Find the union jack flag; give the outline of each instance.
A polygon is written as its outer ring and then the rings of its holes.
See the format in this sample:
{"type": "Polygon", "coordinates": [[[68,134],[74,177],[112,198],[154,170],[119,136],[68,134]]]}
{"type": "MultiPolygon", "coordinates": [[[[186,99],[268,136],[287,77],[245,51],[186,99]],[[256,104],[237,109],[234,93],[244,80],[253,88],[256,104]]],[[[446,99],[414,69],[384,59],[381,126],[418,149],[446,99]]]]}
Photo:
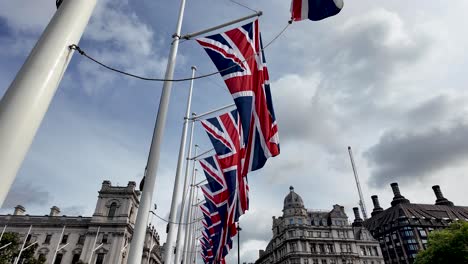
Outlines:
{"type": "Polygon", "coordinates": [[[249,204],[248,195],[249,189],[247,179],[247,175],[242,174],[244,165],[245,151],[245,145],[242,139],[242,127],[239,121],[239,115],[237,109],[213,118],[202,120],[201,124],[205,129],[215,149],[219,166],[223,173],[229,173],[233,171],[236,171],[237,182],[236,183],[238,195],[237,200],[238,205],[237,210],[239,215],[243,215],[248,208],[249,204]]]}
{"type": "Polygon", "coordinates": [[[269,79],[259,28],[258,19],[250,23],[226,32],[197,39],[198,43],[204,48],[221,74],[233,98],[239,112],[242,129],[243,140],[246,148],[242,175],[247,175],[248,172],[262,168],[269,157],[278,155],[280,151],[279,144],[278,129],[272,102],[269,79]]]}

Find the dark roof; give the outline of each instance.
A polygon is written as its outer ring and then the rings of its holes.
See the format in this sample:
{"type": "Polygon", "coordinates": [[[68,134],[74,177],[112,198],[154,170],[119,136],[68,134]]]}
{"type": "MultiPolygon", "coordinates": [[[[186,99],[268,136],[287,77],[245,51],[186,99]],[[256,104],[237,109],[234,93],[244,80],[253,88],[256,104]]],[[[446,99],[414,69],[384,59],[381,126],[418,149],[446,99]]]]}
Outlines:
{"type": "Polygon", "coordinates": [[[398,222],[399,219],[411,218],[414,219],[428,219],[451,220],[464,220],[468,219],[468,207],[460,206],[435,205],[427,204],[399,203],[393,206],[364,221],[364,226],[371,231],[385,227],[385,225],[391,225],[398,222]]]}

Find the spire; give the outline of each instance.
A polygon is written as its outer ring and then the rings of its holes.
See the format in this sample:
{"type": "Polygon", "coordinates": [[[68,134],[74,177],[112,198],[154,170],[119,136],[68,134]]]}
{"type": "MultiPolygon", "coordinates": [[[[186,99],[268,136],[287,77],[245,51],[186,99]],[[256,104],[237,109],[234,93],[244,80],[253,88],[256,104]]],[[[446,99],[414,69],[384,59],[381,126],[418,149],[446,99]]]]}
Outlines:
{"type": "Polygon", "coordinates": [[[394,206],[401,203],[410,203],[410,201],[403,196],[401,194],[399,188],[398,183],[390,183],[391,187],[394,194],[394,197],[391,203],[392,206],[394,206]]]}
{"type": "Polygon", "coordinates": [[[377,195],[372,195],[374,196],[371,196],[373,202],[374,208],[371,214],[372,217],[383,211],[383,209],[380,205],[379,200],[377,195]]]}
{"type": "Polygon", "coordinates": [[[454,206],[454,203],[445,198],[443,195],[439,185],[436,185],[432,186],[432,190],[433,189],[436,196],[436,205],[441,205],[454,206]]]}

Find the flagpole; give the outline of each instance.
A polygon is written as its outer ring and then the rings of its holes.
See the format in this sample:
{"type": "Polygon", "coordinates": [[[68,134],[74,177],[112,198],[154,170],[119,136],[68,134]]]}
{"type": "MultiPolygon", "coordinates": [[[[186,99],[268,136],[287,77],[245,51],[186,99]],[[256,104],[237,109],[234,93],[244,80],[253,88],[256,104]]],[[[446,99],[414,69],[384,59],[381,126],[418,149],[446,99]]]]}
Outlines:
{"type": "MultiPolygon", "coordinates": [[[[190,253],[191,257],[190,260],[191,262],[193,258],[194,260],[196,246],[197,242],[196,230],[199,225],[199,221],[197,221],[197,218],[196,218],[199,208],[197,205],[192,205],[196,207],[194,211],[193,218],[192,223],[193,221],[192,232],[192,241],[190,253]],[[196,220],[197,222],[195,222],[196,220]]],[[[197,193],[196,197],[198,197],[198,187],[197,189],[197,193]]]]}
{"type": "MultiPolygon", "coordinates": [[[[191,126],[191,131],[188,146],[185,168],[185,173],[182,198],[181,211],[179,218],[179,224],[177,233],[176,248],[176,258],[175,264],[180,263],[183,258],[184,251],[182,247],[181,248],[182,237],[183,229],[182,231],[183,226],[182,224],[185,219],[186,209],[186,205],[185,201],[188,200],[186,196],[187,196],[187,189],[190,185],[189,178],[190,162],[191,162],[190,156],[192,155],[192,148],[193,136],[195,123],[196,122],[192,121],[191,126]]],[[[184,241],[186,235],[184,233],[184,241]]],[[[183,228],[186,230],[186,227],[183,228]]]]}
{"type": "MultiPolygon", "coordinates": [[[[177,228],[173,220],[176,218],[179,194],[180,176],[182,172],[184,161],[185,149],[187,138],[188,123],[189,121],[194,80],[192,79],[190,84],[186,111],[184,118],[181,140],[179,151],[176,173],[172,195],[171,207],[168,222],[168,226],[169,230],[166,241],[166,250],[164,263],[172,263],[173,254],[175,254],[175,263],[179,263],[180,257],[180,253],[177,253],[179,246],[178,242],[180,241],[181,225],[179,224],[177,228]],[[177,231],[177,238],[175,237],[177,231]]],[[[179,219],[179,223],[181,223],[183,212],[184,202],[186,193],[187,177],[184,180],[181,211],[179,219]]],[[[192,78],[194,77],[195,75],[196,67],[192,65],[192,78]]],[[[193,123],[192,121],[191,134],[191,140],[193,136],[193,123]]]]}
{"type": "MultiPolygon", "coordinates": [[[[195,167],[196,163],[194,160],[192,168],[192,177],[190,183],[190,187],[188,205],[188,211],[185,220],[186,225],[184,243],[182,263],[185,264],[187,263],[187,261],[189,246],[188,244],[190,240],[190,226],[192,210],[193,196],[193,191],[194,185],[196,178],[196,171],[195,167]]],[[[195,145],[194,155],[196,156],[197,154],[198,145],[195,145]]]]}
{"type": "Polygon", "coordinates": [[[6,92],[0,102],[0,173],[1,177],[0,192],[0,208],[3,203],[39,127],[69,63],[74,51],[69,49],[69,45],[79,42],[95,6],[97,0],[83,0],[81,1],[64,1],[55,13],[38,41],[6,92]]]}
{"type": "Polygon", "coordinates": [[[208,112],[198,115],[194,117],[191,118],[195,121],[201,120],[200,119],[203,117],[220,111],[231,108],[237,106],[233,103],[234,104],[230,104],[208,112]]]}
{"type": "MultiPolygon", "coordinates": [[[[60,246],[61,241],[63,237],[66,226],[64,224],[64,226],[62,230],[61,235],[57,243],[56,250],[54,252],[53,258],[51,263],[55,263],[56,256],[58,251],[61,249],[60,246]]],[[[67,244],[65,246],[69,244],[67,242],[67,244]]]]}
{"type": "Polygon", "coordinates": [[[22,246],[16,259],[14,262],[14,264],[18,264],[19,261],[21,257],[21,255],[25,247],[26,242],[29,235],[31,231],[32,227],[32,224],[29,228],[29,229],[24,239],[22,246]]]}
{"type": "MultiPolygon", "coordinates": [[[[156,177],[160,156],[160,151],[167,115],[172,85],[172,81],[165,81],[163,85],[153,136],[147,166],[147,177],[145,180],[145,187],[142,193],[141,197],[131,244],[130,246],[128,262],[130,264],[137,264],[141,262],[149,213],[155,186],[156,177]]],[[[174,71],[181,30],[186,0],[181,0],[178,18],[176,26],[176,31],[173,36],[173,40],[168,58],[168,60],[165,77],[168,80],[173,79],[174,71]]],[[[171,254],[166,250],[166,256],[171,254]]],[[[165,262],[167,264],[171,264],[173,263],[165,262]]]]}

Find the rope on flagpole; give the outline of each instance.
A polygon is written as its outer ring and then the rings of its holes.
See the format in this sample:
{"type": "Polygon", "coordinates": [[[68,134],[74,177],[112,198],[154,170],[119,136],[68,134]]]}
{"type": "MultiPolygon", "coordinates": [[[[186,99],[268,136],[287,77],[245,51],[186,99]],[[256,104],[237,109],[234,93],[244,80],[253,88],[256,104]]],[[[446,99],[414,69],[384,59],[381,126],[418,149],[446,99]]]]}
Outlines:
{"type": "MultiPolygon", "coordinates": [[[[212,76],[229,70],[238,66],[234,65],[218,71],[206,74],[193,77],[174,79],[154,78],[146,77],[134,74],[109,66],[102,62],[96,59],[89,55],[84,51],[76,44],[73,44],[69,46],[70,49],[75,50],[81,55],[85,57],[99,65],[109,70],[134,78],[147,81],[155,81],[162,82],[166,81],[173,82],[181,82],[193,80],[200,79],[212,76]]],[[[258,55],[268,47],[282,35],[290,25],[290,21],[270,42],[265,45],[263,49],[260,49],[258,53],[256,53],[241,62],[245,62],[249,60],[254,58],[254,56],[258,55]]]]}

